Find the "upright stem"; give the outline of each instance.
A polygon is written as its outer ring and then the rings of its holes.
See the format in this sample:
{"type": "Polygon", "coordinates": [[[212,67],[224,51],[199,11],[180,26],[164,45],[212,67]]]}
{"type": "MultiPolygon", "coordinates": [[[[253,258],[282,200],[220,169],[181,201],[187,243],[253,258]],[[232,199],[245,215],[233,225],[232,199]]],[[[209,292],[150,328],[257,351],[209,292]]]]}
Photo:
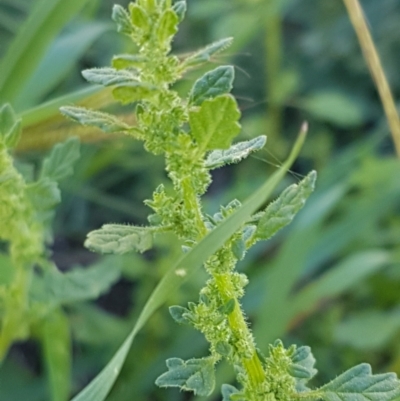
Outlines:
{"type": "Polygon", "coordinates": [[[389,125],[393,138],[398,157],[400,157],[400,121],[394,100],[376,49],[365,19],[362,8],[358,0],[343,0],[348,11],[350,18],[359,40],[363,53],[380,96],[389,125]]]}

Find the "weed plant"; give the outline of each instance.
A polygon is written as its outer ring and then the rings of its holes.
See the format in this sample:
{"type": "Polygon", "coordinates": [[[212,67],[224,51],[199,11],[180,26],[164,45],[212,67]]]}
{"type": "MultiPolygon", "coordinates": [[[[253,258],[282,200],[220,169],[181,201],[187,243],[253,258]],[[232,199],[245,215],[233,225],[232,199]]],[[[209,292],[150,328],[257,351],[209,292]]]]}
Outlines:
{"type": "MultiPolygon", "coordinates": [[[[166,172],[172,184],[171,191],[160,185],[145,204],[152,209],[147,226],[108,224],[88,234],[85,246],[95,252],[118,255],[149,250],[161,234],[175,235],[182,243],[182,257],[164,276],[144,307],[131,333],[106,367],[73,401],[101,401],[105,399],[120,371],[132,341],[151,315],[177,287],[203,265],[209,277],[195,302],[169,308],[172,318],[179,324],[191,326],[203,334],[209,345],[209,354],[201,358],[182,359],[178,356],[167,359],[167,371],[155,380],[159,387],[176,387],[199,396],[209,396],[215,391],[215,368],[223,359],[234,369],[237,383],[222,385],[223,401],[283,401],[297,399],[336,401],[371,400],[388,401],[400,396],[400,383],[394,373],[372,375],[371,366],[365,363],[354,366],[319,388],[313,389],[308,382],[316,375],[315,360],[308,346],[285,345],[278,339],[267,347],[258,347],[241,303],[248,280],[235,266],[257,242],[268,240],[292,221],[313,191],[317,173],[313,171],[297,184],[289,186],[267,208],[263,205],[299,153],[307,128],[304,124],[289,158],[273,176],[243,204],[234,199],[211,215],[205,214],[201,199],[211,183],[211,171],[229,164],[237,163],[265,146],[266,136],[260,136],[248,141],[232,143],[240,131],[240,111],[231,92],[234,79],[234,68],[228,65],[212,69],[195,81],[186,97],[177,92],[175,85],[186,72],[204,64],[231,44],[232,38],[220,40],[182,58],[171,54],[171,43],[186,12],[186,1],[138,0],[130,5],[128,11],[119,6],[114,6],[113,17],[119,31],[134,42],[138,52],[114,56],[112,67],[84,70],[83,75],[89,82],[111,88],[115,100],[134,108],[136,123],[132,125],[111,114],[80,107],[66,106],[60,109],[65,116],[84,125],[99,128],[109,134],[124,134],[143,143],[148,152],[165,157],[166,172]]],[[[75,138],[55,147],[36,175],[25,168],[15,169],[10,151],[19,140],[20,122],[8,104],[0,110],[1,153],[0,158],[0,219],[6,230],[1,232],[0,237],[7,245],[9,255],[5,259],[10,273],[1,286],[1,314],[0,351],[3,358],[13,341],[26,339],[33,332],[37,332],[48,353],[57,353],[53,341],[55,334],[64,339],[61,345],[69,344],[68,329],[61,306],[84,299],[94,298],[117,278],[105,263],[84,271],[61,274],[50,260],[45,244],[51,241],[50,224],[53,207],[60,199],[57,181],[72,173],[72,165],[78,156],[78,143],[75,138]],[[92,279],[102,285],[94,290],[89,286],[92,279]]],[[[65,399],[68,390],[57,385],[66,381],[52,377],[53,395],[56,400],[65,399]]]]}

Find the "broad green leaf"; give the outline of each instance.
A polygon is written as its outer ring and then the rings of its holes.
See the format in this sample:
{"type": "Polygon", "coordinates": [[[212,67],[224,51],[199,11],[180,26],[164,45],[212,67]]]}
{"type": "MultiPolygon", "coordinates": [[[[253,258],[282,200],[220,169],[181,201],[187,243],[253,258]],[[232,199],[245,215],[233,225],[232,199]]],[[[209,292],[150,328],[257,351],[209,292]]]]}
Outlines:
{"type": "Polygon", "coordinates": [[[120,270],[114,266],[110,266],[107,258],[105,260],[89,268],[76,268],[63,274],[55,268],[45,272],[41,275],[35,275],[31,291],[30,297],[33,302],[39,302],[53,308],[59,306],[85,300],[95,299],[108,290],[112,284],[116,282],[120,276],[120,270]]]}
{"type": "Polygon", "coordinates": [[[144,306],[138,319],[131,332],[113,357],[106,366],[72,401],[104,401],[118,376],[133,341],[136,335],[155,311],[162,305],[170,294],[174,291],[187,279],[214,253],[236,232],[265,201],[271,194],[276,186],[281,180],[299,153],[305,138],[305,131],[303,130],[295,144],[290,155],[283,165],[269,178],[267,182],[251,195],[239,210],[230,216],[220,225],[206,236],[201,242],[169,269],[155,289],[144,306]]]}
{"type": "Polygon", "coordinates": [[[157,88],[153,85],[137,81],[136,83],[132,82],[128,84],[121,85],[114,88],[112,92],[116,99],[120,101],[123,104],[129,104],[143,99],[147,99],[153,96],[157,92],[157,88]]]}
{"type": "Polygon", "coordinates": [[[193,87],[189,96],[189,101],[195,105],[199,105],[205,100],[209,98],[214,98],[220,95],[227,93],[231,91],[234,78],[234,68],[229,65],[227,66],[220,66],[213,70],[208,72],[195,82],[193,87]]]}
{"type": "Polygon", "coordinates": [[[212,56],[217,54],[223,51],[231,45],[234,39],[230,37],[231,38],[226,38],[212,43],[204,48],[197,51],[193,53],[188,57],[184,60],[182,65],[183,69],[201,64],[210,60],[212,56]]]}
{"type": "Polygon", "coordinates": [[[133,82],[138,84],[137,75],[133,71],[125,70],[119,70],[112,68],[107,67],[105,68],[96,68],[84,70],[82,72],[83,77],[89,82],[100,85],[105,86],[109,86],[127,83],[133,82]]]}
{"type": "Polygon", "coordinates": [[[112,115],[107,113],[91,110],[81,107],[69,106],[61,107],[60,110],[62,114],[83,125],[87,125],[97,127],[107,133],[123,132],[129,130],[129,126],[112,115]]]}
{"type": "Polygon", "coordinates": [[[117,25],[117,31],[129,35],[133,32],[133,28],[132,24],[131,19],[127,11],[121,6],[117,4],[116,3],[113,7],[112,14],[112,18],[117,25]]]}
{"type": "Polygon", "coordinates": [[[186,391],[193,391],[195,395],[204,396],[209,396],[213,391],[215,384],[215,373],[214,362],[212,358],[192,359],[185,361],[178,358],[172,358],[165,361],[169,370],[156,379],[156,384],[160,387],[176,387],[186,391]]]}
{"type": "Polygon", "coordinates": [[[93,251],[101,253],[107,253],[122,254],[134,251],[143,252],[151,248],[153,238],[152,229],[147,227],[142,227],[114,224],[105,224],[101,229],[93,231],[89,233],[85,242],[85,247],[93,251]]]}
{"type": "Polygon", "coordinates": [[[38,0],[34,5],[30,13],[28,18],[21,27],[17,35],[9,47],[5,56],[0,64],[0,103],[14,100],[25,83],[33,73],[50,43],[67,22],[89,1],[87,0],[53,0],[50,2],[47,0],[38,0]]]}
{"type": "Polygon", "coordinates": [[[364,363],[353,367],[340,375],[330,382],[312,393],[317,393],[319,397],[325,401],[390,401],[400,395],[400,383],[395,373],[389,373],[373,375],[369,364],[364,363]]]}
{"type": "Polygon", "coordinates": [[[163,45],[169,42],[171,38],[178,30],[177,26],[179,22],[179,19],[175,12],[171,10],[166,10],[160,18],[158,26],[156,30],[156,34],[160,44],[163,45]]]}
{"type": "Polygon", "coordinates": [[[273,236],[278,231],[291,222],[295,216],[304,205],[307,199],[311,194],[314,188],[316,177],[316,172],[312,171],[299,184],[294,184],[285,189],[279,197],[266,208],[259,220],[254,236],[254,240],[266,240],[273,236]]]}
{"type": "Polygon", "coordinates": [[[65,401],[69,400],[71,375],[71,343],[69,323],[67,318],[61,310],[56,310],[47,316],[39,323],[38,328],[44,360],[49,382],[51,397],[51,401],[65,401]]]}
{"type": "Polygon", "coordinates": [[[257,151],[263,148],[266,142],[267,138],[266,136],[260,136],[248,141],[239,142],[233,145],[227,150],[215,150],[210,152],[206,160],[206,168],[213,169],[221,167],[227,164],[231,164],[239,162],[253,152],[257,151]]]}
{"type": "Polygon", "coordinates": [[[52,150],[49,156],[45,158],[41,169],[40,178],[46,178],[57,182],[73,173],[73,164],[76,162],[80,155],[79,148],[79,139],[74,137],[67,140],[66,142],[55,145],[52,150]]]}
{"type": "Polygon", "coordinates": [[[41,212],[46,211],[53,208],[55,205],[61,201],[61,194],[59,189],[57,183],[53,181],[48,178],[43,178],[38,181],[27,185],[26,192],[32,204],[36,210],[41,212]]]}
{"type": "Polygon", "coordinates": [[[240,125],[238,121],[240,117],[240,113],[235,100],[231,95],[222,95],[212,99],[206,100],[197,108],[189,112],[189,119],[192,135],[196,140],[201,151],[217,149],[227,149],[231,144],[232,139],[237,136],[240,131],[240,125]]]}
{"type": "Polygon", "coordinates": [[[12,108],[9,104],[4,104],[0,109],[0,135],[4,138],[4,142],[6,147],[10,148],[14,147],[17,143],[20,137],[21,129],[21,119],[17,118],[12,108]]]}

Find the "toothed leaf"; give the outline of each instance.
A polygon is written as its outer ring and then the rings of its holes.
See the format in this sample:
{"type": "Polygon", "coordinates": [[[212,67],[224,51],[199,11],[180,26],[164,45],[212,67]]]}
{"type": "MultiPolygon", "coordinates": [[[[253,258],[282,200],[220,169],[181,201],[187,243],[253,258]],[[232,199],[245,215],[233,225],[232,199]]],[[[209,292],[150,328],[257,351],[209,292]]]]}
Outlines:
{"type": "Polygon", "coordinates": [[[214,98],[220,95],[230,92],[232,88],[232,84],[234,79],[234,68],[231,66],[221,66],[208,72],[203,76],[195,82],[189,97],[190,102],[196,105],[200,105],[203,101],[209,98],[214,98]]]}
{"type": "Polygon", "coordinates": [[[102,225],[102,228],[91,232],[88,235],[84,245],[90,250],[101,253],[107,253],[122,254],[133,251],[143,252],[151,248],[153,235],[150,228],[144,227],[139,227],[126,225],[110,224],[102,225]]]}
{"type": "Polygon", "coordinates": [[[237,163],[248,156],[250,154],[263,148],[266,142],[266,136],[260,136],[248,141],[239,142],[233,145],[227,150],[215,150],[210,152],[206,160],[206,167],[210,169],[218,168],[223,166],[229,164],[237,163]]]}
{"type": "Polygon", "coordinates": [[[400,383],[395,373],[389,373],[373,375],[370,364],[363,363],[351,368],[337,377],[329,383],[323,386],[319,389],[315,391],[324,401],[389,401],[400,396],[400,383]]]}
{"type": "Polygon", "coordinates": [[[229,147],[233,138],[238,135],[240,128],[238,121],[240,117],[240,113],[235,100],[231,95],[222,95],[213,99],[205,100],[200,107],[189,112],[189,118],[191,131],[199,146],[203,151],[215,149],[225,149],[229,147]]]}
{"type": "Polygon", "coordinates": [[[87,109],[80,107],[69,106],[60,108],[62,114],[83,125],[87,125],[92,126],[99,128],[105,132],[108,133],[122,132],[128,130],[130,127],[123,122],[119,120],[114,116],[110,114],[87,109]]]}
{"type": "Polygon", "coordinates": [[[52,150],[49,156],[44,160],[40,175],[41,179],[46,177],[57,182],[73,173],[73,165],[80,156],[79,147],[79,138],[69,138],[66,142],[55,145],[52,150]]]}
{"type": "Polygon", "coordinates": [[[168,371],[157,378],[156,383],[159,387],[177,387],[183,390],[189,391],[193,391],[195,395],[202,396],[209,396],[213,391],[215,384],[215,380],[214,363],[211,358],[196,359],[192,359],[185,361],[178,358],[171,358],[166,361],[168,371]]]}
{"type": "Polygon", "coordinates": [[[278,231],[290,223],[298,212],[304,205],[307,199],[313,191],[316,178],[316,172],[312,171],[298,184],[294,184],[285,189],[278,198],[268,206],[263,214],[261,214],[254,237],[255,239],[266,240],[273,236],[278,231]]]}

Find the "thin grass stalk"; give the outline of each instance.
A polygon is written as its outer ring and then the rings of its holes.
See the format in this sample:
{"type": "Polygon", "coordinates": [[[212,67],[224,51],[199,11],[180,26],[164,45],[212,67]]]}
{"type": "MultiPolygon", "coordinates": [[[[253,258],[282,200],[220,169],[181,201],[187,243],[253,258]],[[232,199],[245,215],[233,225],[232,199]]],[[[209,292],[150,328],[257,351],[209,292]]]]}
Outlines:
{"type": "Polygon", "coordinates": [[[398,157],[400,157],[400,122],[393,96],[388,83],[378,54],[371,35],[361,6],[358,0],[343,0],[356,33],[366,61],[380,96],[393,139],[398,157]]]}

